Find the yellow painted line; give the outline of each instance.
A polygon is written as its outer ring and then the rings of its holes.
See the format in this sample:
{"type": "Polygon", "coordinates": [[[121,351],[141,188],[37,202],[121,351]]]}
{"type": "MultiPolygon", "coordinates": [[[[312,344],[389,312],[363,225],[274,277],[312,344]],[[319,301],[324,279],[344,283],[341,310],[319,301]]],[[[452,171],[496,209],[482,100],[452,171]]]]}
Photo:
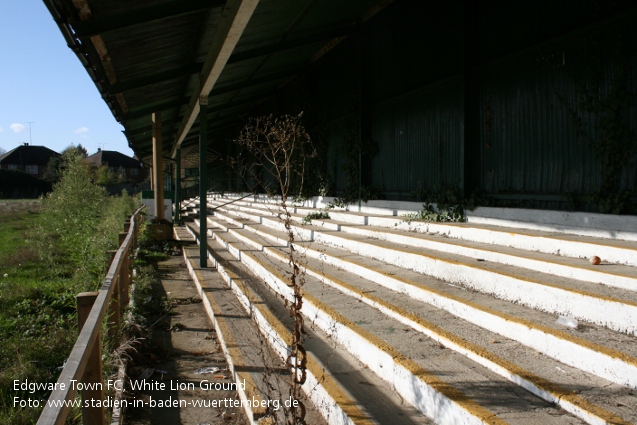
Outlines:
{"type": "MultiPolygon", "coordinates": [[[[600,245],[620,249],[624,249],[637,251],[637,247],[625,246],[610,243],[611,241],[602,240],[601,242],[583,241],[574,240],[569,238],[560,237],[556,235],[541,235],[530,233],[526,233],[515,228],[508,228],[516,231],[506,231],[477,226],[469,223],[430,223],[425,221],[415,220],[411,220],[418,223],[431,224],[438,226],[446,226],[450,227],[491,232],[497,233],[508,234],[512,236],[524,236],[538,238],[544,238],[562,241],[581,243],[592,245],[600,245]]],[[[340,213],[364,217],[368,217],[394,219],[398,221],[403,221],[399,216],[393,216],[363,213],[348,211],[342,211],[334,210],[335,213],[340,213]]],[[[590,238],[595,238],[588,236],[582,236],[566,233],[567,236],[590,238]]],[[[265,212],[269,211],[251,205],[250,207],[265,212]]],[[[301,207],[307,210],[313,211],[317,209],[313,208],[301,207]]],[[[539,229],[538,232],[544,232],[539,229]]],[[[350,225],[354,225],[352,222],[350,225]]]]}
{"type": "Polygon", "coordinates": [[[607,296],[586,291],[561,287],[561,286],[526,277],[519,276],[512,273],[491,270],[468,263],[457,260],[447,259],[410,250],[397,247],[393,247],[389,248],[377,243],[372,240],[367,240],[361,241],[344,234],[340,234],[333,237],[345,239],[354,242],[371,245],[392,251],[415,255],[437,261],[455,265],[467,267],[476,270],[484,271],[518,280],[520,280],[569,292],[601,300],[637,307],[637,302],[628,301],[622,300],[607,296]]]}
{"type": "MultiPolygon", "coordinates": [[[[563,236],[569,236],[582,238],[595,239],[595,241],[581,241],[566,237],[560,237],[560,235],[548,234],[551,232],[544,230],[537,230],[537,232],[543,232],[547,234],[535,234],[522,231],[518,228],[514,227],[498,226],[494,224],[485,224],[483,225],[467,223],[442,223],[430,222],[419,220],[411,220],[416,223],[431,224],[441,227],[453,227],[461,229],[470,229],[486,232],[490,232],[504,234],[508,234],[513,237],[518,236],[524,236],[534,238],[554,239],[560,241],[588,244],[589,245],[600,245],[620,249],[625,249],[633,251],[637,251],[637,249],[630,246],[624,246],[620,244],[613,244],[612,239],[608,240],[591,236],[584,236],[571,233],[564,233],[563,236]],[[494,229],[482,226],[491,226],[498,228],[494,229]]],[[[378,217],[383,218],[386,216],[370,215],[370,217],[378,217]]],[[[400,221],[400,217],[395,217],[400,221]]],[[[541,223],[536,223],[541,225],[541,223]]]]}
{"type": "MultiPolygon", "coordinates": [[[[420,289],[444,298],[452,300],[489,314],[497,316],[507,321],[523,325],[531,329],[535,329],[554,336],[557,338],[569,341],[573,343],[604,354],[610,357],[618,359],[637,367],[637,358],[631,356],[627,354],[572,335],[565,332],[548,327],[544,325],[504,313],[462,298],[410,280],[388,272],[375,272],[382,274],[400,282],[420,289]]],[[[340,261],[348,262],[360,267],[369,268],[369,266],[349,258],[339,257],[340,261]]]]}
{"type": "MultiPolygon", "coordinates": [[[[370,425],[375,422],[358,407],[358,403],[349,396],[327,370],[323,369],[311,356],[308,356],[306,367],[312,373],[343,411],[354,423],[364,425],[370,425]]],[[[279,337],[282,340],[289,346],[292,342],[292,334],[274,314],[263,304],[259,298],[249,286],[242,281],[238,281],[237,284],[245,295],[250,299],[251,304],[256,307],[279,337]]]]}
{"type": "MultiPolygon", "coordinates": [[[[477,248],[469,247],[460,243],[455,243],[451,241],[434,241],[428,238],[409,235],[391,229],[377,228],[354,223],[342,222],[335,220],[324,220],[330,222],[335,222],[342,227],[353,227],[374,229],[380,233],[385,233],[397,235],[418,240],[425,240],[452,246],[458,246],[499,254],[503,254],[498,251],[484,247],[477,248]]],[[[550,259],[535,259],[531,257],[509,253],[504,254],[513,257],[535,261],[545,262],[557,265],[579,269],[602,274],[627,278],[637,279],[637,276],[632,274],[597,270],[590,267],[574,265],[550,259]]],[[[520,235],[534,237],[530,234],[506,232],[495,230],[484,229],[473,227],[463,227],[462,228],[478,229],[501,233],[508,233],[512,236],[520,235]]],[[[614,245],[606,245],[603,243],[598,243],[574,241],[580,243],[586,243],[594,245],[612,246],[621,249],[626,249],[637,250],[637,248],[626,248],[614,245]]],[[[569,290],[573,292],[580,292],[583,294],[592,294],[597,298],[606,298],[603,296],[583,291],[569,290]]],[[[546,236],[535,236],[535,237],[549,238],[562,241],[571,241],[568,239],[563,239],[546,236]]],[[[292,214],[292,216],[304,217],[301,214],[292,214]]],[[[547,283],[536,282],[548,286],[554,286],[547,283]]],[[[504,275],[508,274],[501,272],[493,272],[504,275]]],[[[468,263],[460,263],[471,267],[468,263]]],[[[264,214],[268,211],[259,210],[264,214]]],[[[442,261],[446,261],[450,262],[450,260],[438,260],[442,261]]],[[[429,257],[431,258],[438,259],[437,257],[429,257]]],[[[453,255],[461,255],[459,254],[450,254],[453,255]]],[[[609,298],[611,301],[615,299],[609,298]]],[[[557,288],[564,289],[556,286],[557,288]]]]}
{"type": "MultiPolygon", "coordinates": [[[[579,396],[574,392],[566,389],[561,386],[534,374],[502,358],[482,347],[447,331],[413,313],[407,311],[378,297],[369,294],[335,277],[324,271],[320,272],[311,269],[315,277],[324,276],[336,284],[357,295],[362,299],[366,299],[387,309],[407,319],[449,341],[503,368],[512,374],[520,377],[531,383],[540,389],[548,392],[558,399],[564,400],[602,419],[610,424],[625,425],[630,425],[630,423],[610,412],[596,405],[591,403],[579,396]]],[[[287,257],[278,249],[265,247],[264,251],[271,253],[282,261],[286,261],[287,257]]],[[[309,294],[304,296],[310,298],[309,294]]]]}
{"type": "MultiPolygon", "coordinates": [[[[338,382],[334,379],[330,372],[326,370],[310,356],[308,356],[306,366],[329,395],[354,424],[361,425],[374,425],[375,423],[366,413],[362,411],[355,400],[351,398],[338,382]]],[[[270,326],[277,334],[282,341],[289,346],[292,341],[292,335],[288,330],[272,312],[263,304],[261,300],[248,285],[244,282],[242,278],[231,271],[228,267],[224,267],[227,274],[248,299],[251,305],[258,309],[261,314],[266,320],[270,326]]],[[[214,257],[217,262],[223,264],[227,262],[213,250],[209,249],[210,254],[214,257]]]]}
{"type": "MultiPolygon", "coordinates": [[[[637,358],[617,350],[603,346],[556,329],[551,328],[544,325],[520,318],[489,308],[468,300],[435,289],[412,281],[397,275],[386,272],[375,272],[382,274],[400,282],[441,297],[449,299],[459,303],[464,304],[483,312],[499,317],[504,320],[522,325],[551,335],[559,339],[565,340],[570,342],[619,360],[637,367],[637,358]]],[[[350,263],[363,268],[370,268],[369,266],[349,258],[339,257],[338,260],[350,263]]],[[[421,254],[415,254],[430,258],[437,259],[421,254]]],[[[402,251],[412,253],[406,250],[402,251]]]]}
{"type": "MultiPolygon", "coordinates": [[[[460,224],[445,223],[444,226],[468,229],[498,233],[507,233],[513,236],[523,236],[537,238],[543,238],[556,240],[594,245],[600,245],[620,249],[637,250],[637,248],[629,247],[616,244],[612,244],[610,240],[603,240],[600,242],[574,240],[570,238],[560,237],[556,235],[526,233],[515,228],[508,228],[511,229],[515,229],[515,231],[505,231],[476,226],[468,223],[460,224]]],[[[574,234],[566,233],[563,235],[567,236],[589,238],[595,238],[590,236],[582,236],[574,234]]],[[[413,220],[413,221],[421,223],[428,223],[423,221],[413,220]]],[[[443,224],[437,223],[431,223],[440,226],[443,224]]],[[[539,233],[544,231],[538,230],[539,233]]],[[[496,225],[488,225],[492,227],[496,225]]]]}
{"type": "MultiPolygon", "coordinates": [[[[513,375],[516,375],[531,383],[541,390],[548,392],[558,399],[564,400],[573,405],[601,419],[610,424],[626,425],[631,424],[615,414],[587,401],[573,392],[566,389],[561,386],[534,374],[498,356],[482,347],[454,335],[414,314],[372,295],[367,294],[358,288],[348,284],[337,278],[329,276],[330,280],[350,291],[356,293],[359,297],[367,299],[417,324],[463,348],[503,368],[513,375]]],[[[278,257],[280,261],[287,262],[287,256],[278,249],[263,246],[263,251],[278,257]]],[[[315,305],[321,305],[328,309],[332,309],[308,294],[303,295],[315,305]]],[[[266,267],[272,273],[278,276],[280,281],[285,278],[266,267]]],[[[348,320],[339,315],[338,322],[343,323],[348,320]]],[[[405,283],[413,285],[409,280],[401,279],[405,283]]],[[[315,275],[322,275],[315,270],[311,269],[315,275]]],[[[511,316],[502,318],[510,320],[511,316]]],[[[322,274],[326,276],[325,270],[322,274]]],[[[570,334],[562,333],[566,336],[570,334]]],[[[256,261],[257,259],[251,256],[256,261]]],[[[343,260],[353,262],[349,260],[343,260]]]]}
{"type": "MultiPolygon", "coordinates": [[[[636,279],[637,281],[637,275],[633,274],[607,271],[595,269],[596,266],[580,265],[576,265],[565,262],[561,262],[556,259],[540,259],[513,253],[503,253],[497,250],[486,247],[472,247],[462,244],[462,239],[443,240],[435,240],[424,234],[415,236],[391,229],[377,228],[371,228],[368,226],[349,224],[341,224],[341,227],[353,227],[377,231],[379,233],[385,233],[400,236],[411,239],[418,240],[428,241],[457,247],[461,247],[503,255],[540,262],[553,264],[592,272],[601,274],[636,279]]],[[[509,247],[511,248],[520,250],[520,248],[509,247]]],[[[478,243],[485,243],[483,242],[475,242],[478,243]]],[[[452,254],[455,255],[462,255],[460,254],[452,254]]]]}
{"type": "MultiPolygon", "coordinates": [[[[308,293],[303,294],[304,299],[326,313],[340,324],[344,325],[375,346],[380,350],[390,355],[396,363],[424,382],[438,392],[456,403],[471,414],[487,424],[498,425],[503,425],[508,423],[496,416],[496,414],[478,404],[472,399],[448,383],[443,381],[401,353],[392,346],[359,326],[308,293]]],[[[254,261],[258,263],[272,275],[285,284],[286,280],[286,276],[268,265],[262,263],[253,255],[247,251],[241,251],[242,255],[248,256],[254,261]]]]}

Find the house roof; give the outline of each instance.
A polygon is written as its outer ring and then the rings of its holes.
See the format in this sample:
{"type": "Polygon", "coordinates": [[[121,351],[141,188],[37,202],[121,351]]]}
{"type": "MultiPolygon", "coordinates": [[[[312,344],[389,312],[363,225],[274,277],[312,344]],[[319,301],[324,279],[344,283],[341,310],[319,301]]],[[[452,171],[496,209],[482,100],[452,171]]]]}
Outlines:
{"type": "Polygon", "coordinates": [[[85,161],[89,162],[96,166],[99,166],[107,164],[111,167],[137,168],[141,168],[142,164],[137,160],[116,151],[111,151],[101,150],[96,153],[86,158],[85,161]]]}
{"type": "Polygon", "coordinates": [[[33,146],[25,144],[17,147],[6,153],[0,157],[0,163],[5,164],[32,165],[47,165],[49,161],[52,157],[60,156],[60,154],[44,146],[33,146]]]}
{"type": "Polygon", "coordinates": [[[164,153],[174,158],[177,147],[196,145],[198,140],[198,115],[200,98],[208,101],[208,133],[213,137],[269,98],[279,89],[311,66],[344,39],[359,32],[363,24],[394,0],[300,0],[290,1],[268,0],[149,0],[130,2],[118,0],[44,0],[67,42],[83,64],[117,120],[124,126],[129,145],[143,162],[151,158],[151,113],[161,112],[164,153]]]}

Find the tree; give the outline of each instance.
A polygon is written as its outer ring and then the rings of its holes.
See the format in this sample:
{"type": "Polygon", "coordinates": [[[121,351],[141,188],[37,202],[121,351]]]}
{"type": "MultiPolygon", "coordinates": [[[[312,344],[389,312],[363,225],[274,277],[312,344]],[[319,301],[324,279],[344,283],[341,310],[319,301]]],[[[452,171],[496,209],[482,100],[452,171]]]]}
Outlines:
{"type": "Polygon", "coordinates": [[[96,177],[96,183],[99,185],[105,186],[117,184],[120,180],[118,175],[110,170],[110,169],[107,163],[97,168],[96,177]]]}
{"type": "Polygon", "coordinates": [[[59,181],[62,169],[62,156],[55,156],[50,158],[49,162],[47,163],[46,170],[42,178],[47,181],[54,183],[59,181]]]}
{"type": "Polygon", "coordinates": [[[266,116],[250,119],[235,142],[251,155],[253,159],[240,158],[236,160],[230,160],[230,164],[241,174],[244,179],[251,178],[261,186],[271,195],[278,193],[282,195],[283,206],[290,195],[301,196],[303,192],[306,164],[309,158],[316,156],[316,151],[307,132],[300,122],[302,113],[296,116],[286,115],[280,117],[266,116]],[[262,174],[264,170],[270,173],[277,183],[277,187],[273,187],[265,181],[262,174]]]}
{"type": "Polygon", "coordinates": [[[7,152],[4,148],[0,147],[0,156],[5,154],[7,152]]]}
{"type": "MultiPolygon", "coordinates": [[[[45,212],[43,216],[43,225],[58,235],[59,245],[71,261],[90,274],[97,275],[102,271],[105,256],[94,254],[96,240],[101,236],[96,230],[100,219],[103,215],[107,199],[107,193],[105,189],[93,183],[89,165],[83,159],[81,153],[71,149],[62,156],[63,169],[60,173],[60,179],[54,186],[53,191],[46,196],[43,205],[45,212]]],[[[103,247],[100,252],[107,248],[103,247]]]]}
{"type": "Polygon", "coordinates": [[[66,167],[66,161],[72,156],[79,156],[82,160],[88,156],[88,151],[80,143],[76,146],[72,144],[63,150],[61,155],[50,159],[47,165],[46,170],[43,176],[43,179],[50,182],[55,183],[59,181],[63,171],[66,167]]]}
{"type": "Polygon", "coordinates": [[[72,144],[71,144],[62,151],[63,156],[66,152],[74,151],[78,154],[83,158],[89,157],[88,156],[88,150],[80,144],[76,146],[72,144]]]}

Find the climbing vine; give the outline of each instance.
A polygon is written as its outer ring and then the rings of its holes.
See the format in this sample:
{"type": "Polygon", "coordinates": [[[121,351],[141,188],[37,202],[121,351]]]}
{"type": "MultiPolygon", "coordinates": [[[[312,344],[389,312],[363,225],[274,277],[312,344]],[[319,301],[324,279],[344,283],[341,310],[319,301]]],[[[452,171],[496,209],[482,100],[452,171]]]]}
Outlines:
{"type": "Polygon", "coordinates": [[[603,40],[599,37],[588,39],[586,45],[586,57],[583,66],[578,68],[578,73],[564,71],[564,67],[556,68],[565,73],[575,88],[575,104],[559,91],[555,90],[556,97],[567,109],[578,135],[587,138],[590,146],[600,162],[601,170],[601,183],[598,191],[591,196],[591,200],[602,213],[618,213],[624,210],[630,194],[626,191],[621,191],[621,174],[634,160],[637,153],[637,138],[635,132],[629,125],[629,111],[635,101],[635,94],[631,89],[629,83],[629,74],[625,41],[620,34],[615,34],[608,40],[603,40]]]}

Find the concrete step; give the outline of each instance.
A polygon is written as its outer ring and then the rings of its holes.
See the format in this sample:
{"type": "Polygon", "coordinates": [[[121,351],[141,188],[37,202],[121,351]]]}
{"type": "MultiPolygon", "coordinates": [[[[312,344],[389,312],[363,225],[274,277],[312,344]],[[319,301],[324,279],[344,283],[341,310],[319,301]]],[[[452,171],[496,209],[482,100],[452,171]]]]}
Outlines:
{"type": "MultiPolygon", "coordinates": [[[[390,241],[378,239],[373,237],[326,230],[318,225],[295,226],[296,231],[303,237],[332,246],[346,249],[351,252],[376,259],[472,289],[545,311],[584,320],[630,334],[637,333],[637,292],[617,288],[609,288],[605,286],[582,281],[558,277],[513,266],[485,261],[445,252],[434,252],[411,246],[398,246],[390,241]]],[[[237,217],[260,223],[278,230],[283,230],[283,226],[277,217],[267,217],[263,212],[248,212],[243,208],[239,210],[227,210],[228,213],[234,213],[237,217]]],[[[223,210],[218,210],[215,214],[224,214],[223,210]]]]}
{"type": "MultiPolygon", "coordinates": [[[[303,312],[313,324],[328,332],[331,338],[339,342],[397,390],[403,398],[440,423],[498,423],[537,423],[542,420],[551,423],[575,423],[573,417],[563,416],[549,404],[525,392],[516,390],[516,386],[477,363],[466,364],[466,358],[453,352],[442,352],[438,343],[426,343],[414,345],[413,340],[404,330],[404,325],[374,308],[342,294],[308,275],[305,280],[303,312]],[[441,408],[440,398],[447,400],[448,406],[441,408]],[[524,411],[524,420],[520,420],[519,413],[524,411]],[[510,406],[516,406],[516,413],[512,412],[510,406]]],[[[273,263],[263,254],[226,234],[217,240],[281,295],[286,296],[286,263],[273,263]]]]}
{"type": "MultiPolygon", "coordinates": [[[[624,353],[539,323],[546,322],[554,326],[554,318],[535,311],[528,311],[536,321],[522,320],[504,312],[513,307],[520,307],[499,302],[500,311],[493,310],[493,300],[461,299],[468,294],[454,295],[433,288],[429,293],[406,280],[400,281],[404,285],[413,285],[413,290],[421,292],[436,308],[421,304],[420,296],[406,298],[399,285],[384,284],[393,290],[385,289],[372,280],[361,279],[365,273],[353,277],[347,262],[358,263],[359,270],[373,271],[383,266],[364,258],[354,259],[352,255],[327,247],[317,247],[300,242],[299,247],[307,260],[308,273],[404,323],[509,379],[541,397],[558,404],[568,411],[576,411],[584,404],[581,400],[570,404],[568,394],[574,390],[600,400],[600,389],[610,390],[603,398],[604,409],[626,416],[627,412],[616,411],[616,398],[628,390],[547,358],[537,356],[537,348],[577,366],[595,370],[603,376],[615,367],[618,358],[628,358],[628,364],[612,373],[613,381],[623,384],[637,376],[634,359],[624,353]],[[437,308],[446,309],[459,316],[454,317],[437,308]],[[527,342],[533,349],[527,348],[515,342],[527,342]],[[567,389],[555,394],[554,389],[561,387],[567,389]],[[493,331],[487,332],[476,325],[485,326],[493,331]],[[502,334],[510,334],[512,339],[502,338],[502,334]],[[580,384],[584,382],[588,384],[585,392],[580,384]],[[453,326],[453,331],[445,331],[446,326],[453,326]],[[564,374],[555,377],[556,370],[564,374]],[[393,306],[388,300],[394,300],[393,306]]],[[[263,231],[248,227],[241,228],[215,218],[212,233],[223,239],[225,233],[282,262],[286,262],[287,253],[279,247],[271,246],[272,237],[281,238],[282,234],[267,228],[263,231]],[[271,238],[261,237],[268,234],[271,238]]],[[[601,342],[620,336],[602,328],[595,333],[601,342]]],[[[634,351],[634,339],[624,335],[623,349],[634,351]]],[[[386,269],[377,276],[396,274],[386,269]]],[[[626,406],[634,404],[636,400],[626,400],[626,406]]]]}
{"type": "MultiPolygon", "coordinates": [[[[245,266],[235,261],[227,251],[215,249],[209,246],[208,252],[216,270],[225,282],[221,285],[206,286],[202,289],[211,307],[211,314],[218,321],[229,323],[226,327],[220,326],[220,332],[226,338],[228,350],[252,350],[252,355],[239,356],[239,361],[247,359],[254,365],[236,368],[245,372],[250,371],[255,382],[270,377],[266,394],[278,393],[282,401],[288,397],[289,382],[271,381],[273,370],[263,367],[269,360],[263,358],[263,352],[255,357],[254,350],[265,350],[264,341],[268,342],[276,354],[270,357],[277,359],[279,364],[276,370],[283,371],[287,369],[281,364],[287,356],[287,347],[291,337],[286,306],[264,288],[259,286],[258,280],[246,270],[245,266]],[[257,338],[257,342],[246,343],[246,333],[257,338]],[[227,310],[238,303],[242,306],[241,312],[227,310]],[[229,292],[233,295],[230,299],[226,297],[229,292]]],[[[305,346],[308,351],[307,380],[303,387],[312,403],[322,415],[322,420],[307,415],[306,423],[355,424],[373,424],[394,423],[403,425],[432,424],[413,407],[405,405],[397,394],[391,390],[365,366],[343,350],[333,345],[328,337],[317,330],[308,328],[307,342],[305,346]]],[[[191,253],[191,260],[197,256],[198,249],[191,253]]],[[[191,267],[196,269],[197,260],[189,263],[191,267]]],[[[197,230],[193,227],[192,234],[198,238],[197,230]]],[[[278,417],[276,423],[286,423],[278,417]]],[[[288,381],[291,375],[283,374],[288,381]]],[[[309,413],[313,410],[308,406],[309,413]]]]}
{"type": "MultiPolygon", "coordinates": [[[[230,289],[212,267],[208,269],[199,267],[199,248],[185,245],[182,252],[184,260],[210,319],[213,324],[222,349],[237,388],[247,416],[251,423],[265,423],[265,418],[269,414],[268,403],[274,408],[273,404],[281,400],[280,394],[272,394],[273,383],[290,385],[290,376],[281,367],[281,363],[275,353],[266,345],[262,344],[256,324],[252,321],[230,289]],[[260,372],[266,368],[271,371],[269,377],[260,372]]],[[[195,240],[185,227],[178,226],[173,229],[176,240],[194,242],[195,240]]],[[[322,423],[322,418],[315,409],[310,408],[309,413],[317,423],[322,423]]],[[[278,415],[280,409],[275,409],[274,415],[278,415]]]]}
{"type": "MultiPolygon", "coordinates": [[[[549,210],[540,210],[513,208],[478,207],[471,210],[465,210],[466,222],[472,225],[479,224],[493,225],[498,228],[511,228],[537,230],[545,232],[577,235],[612,240],[637,241],[637,216],[549,210]]],[[[335,208],[339,203],[337,198],[318,196],[298,202],[288,202],[296,207],[303,208],[324,209],[328,208],[336,211],[354,212],[364,216],[396,217],[402,219],[405,215],[419,212],[423,207],[423,202],[416,202],[389,200],[373,200],[359,204],[355,203],[347,205],[342,204],[335,208]]],[[[252,194],[245,198],[250,201],[262,204],[273,204],[280,203],[280,197],[273,197],[252,194]]],[[[233,201],[240,197],[245,197],[246,193],[239,194],[226,194],[223,198],[233,201]]],[[[216,196],[211,196],[208,200],[214,200],[216,196]]]]}
{"type": "MultiPolygon", "coordinates": [[[[278,356],[268,345],[263,343],[257,326],[228,286],[213,268],[205,269],[199,268],[199,251],[196,247],[184,247],[183,253],[185,262],[200,295],[207,312],[213,323],[227,361],[237,386],[244,409],[251,423],[266,423],[266,417],[270,416],[278,422],[284,421],[281,400],[285,400],[284,389],[291,385],[291,378],[278,356]],[[262,373],[266,369],[270,373],[262,373]]],[[[308,406],[307,415],[315,424],[327,423],[314,406],[308,406]]]]}
{"type": "MultiPolygon", "coordinates": [[[[322,235],[335,236],[336,232],[351,233],[351,241],[388,242],[375,247],[392,249],[399,244],[409,252],[414,247],[459,255],[458,250],[464,250],[463,256],[482,263],[500,263],[512,267],[519,274],[518,267],[534,270],[538,264],[547,264],[559,271],[545,270],[563,277],[579,277],[582,283],[574,282],[576,291],[597,273],[596,281],[617,279],[609,285],[632,291],[634,268],[604,265],[605,270],[599,271],[582,261],[490,245],[450,239],[445,237],[407,233],[390,227],[382,229],[367,225],[354,225],[335,220],[325,220],[318,226],[298,226],[296,239],[313,238],[315,243],[303,243],[308,260],[309,272],[325,285],[329,285],[476,362],[546,400],[552,401],[588,423],[617,423],[636,422],[634,391],[636,385],[635,336],[615,333],[595,325],[580,325],[577,330],[564,329],[555,324],[555,316],[529,309],[519,304],[494,299],[490,296],[469,291],[458,285],[443,282],[406,269],[318,242],[322,235]],[[553,359],[535,354],[524,345],[567,363],[552,363],[553,359]],[[537,264],[529,267],[515,263],[515,257],[537,264]],[[597,377],[592,375],[599,375],[611,381],[596,381],[597,377]],[[452,330],[447,327],[455,322],[460,325],[452,330]],[[575,401],[568,396],[579,392],[575,401]],[[443,246],[434,249],[432,242],[443,246]],[[320,260],[312,265],[313,257],[320,260]]],[[[237,240],[223,242],[239,259],[256,249],[264,254],[256,264],[285,261],[285,250],[270,245],[287,245],[287,239],[278,220],[271,218],[279,213],[274,206],[242,205],[238,202],[217,211],[217,217],[209,217],[210,227],[217,226],[211,233],[224,232],[237,240]]],[[[613,289],[608,298],[621,303],[632,295],[613,289]]],[[[592,296],[603,295],[593,286],[603,286],[598,284],[590,287],[592,296]]],[[[299,220],[305,215],[296,213],[294,219],[299,220]]],[[[258,274],[265,277],[266,273],[262,268],[258,274]]],[[[538,273],[526,277],[536,278],[538,273]]],[[[398,329],[393,324],[388,329],[398,329]]]]}
{"type": "MultiPolygon", "coordinates": [[[[572,233],[581,230],[580,234],[571,234],[554,231],[549,231],[550,227],[546,227],[542,230],[523,228],[520,222],[516,228],[511,228],[492,225],[489,221],[470,223],[435,223],[415,221],[408,222],[402,217],[393,215],[362,213],[333,209],[328,211],[333,220],[356,225],[381,227],[419,233],[443,235],[448,238],[472,241],[570,257],[587,259],[593,256],[599,256],[607,263],[637,266],[637,247],[634,240],[623,240],[584,236],[590,234],[589,229],[571,228],[572,233]]],[[[229,205],[238,206],[274,209],[275,205],[271,203],[242,200],[229,205]]],[[[291,212],[304,216],[320,209],[292,206],[291,212]]]]}
{"type": "MultiPolygon", "coordinates": [[[[342,249],[310,243],[302,243],[306,257],[320,260],[326,267],[343,269],[355,275],[348,281],[358,281],[363,278],[416,300],[432,305],[456,316],[470,321],[498,334],[515,340],[560,361],[623,385],[637,386],[637,348],[634,337],[616,333],[599,326],[580,324],[579,329],[566,331],[563,327],[555,323],[556,316],[526,308],[521,305],[495,299],[487,295],[467,291],[457,285],[450,285],[435,279],[376,260],[353,254],[342,249]]],[[[223,231],[228,231],[259,250],[270,251],[264,244],[286,245],[285,234],[263,225],[231,224],[215,218],[213,224],[223,231]],[[268,242],[254,241],[250,236],[232,227],[238,227],[266,238],[268,242]]]]}
{"type": "MultiPolygon", "coordinates": [[[[637,291],[637,268],[628,266],[603,262],[601,266],[591,265],[587,258],[576,258],[543,253],[538,251],[533,251],[456,238],[451,238],[443,234],[427,234],[382,227],[353,224],[349,222],[330,219],[315,219],[310,223],[329,229],[367,236],[400,244],[465,256],[471,258],[499,263],[524,268],[567,278],[602,284],[629,290],[637,291]]],[[[247,207],[246,211],[259,214],[270,211],[262,208],[247,207]]],[[[293,212],[292,217],[299,223],[306,216],[293,212]]],[[[228,210],[242,211],[241,205],[228,206],[228,210]]],[[[600,251],[605,250],[600,246],[600,251]]]]}

